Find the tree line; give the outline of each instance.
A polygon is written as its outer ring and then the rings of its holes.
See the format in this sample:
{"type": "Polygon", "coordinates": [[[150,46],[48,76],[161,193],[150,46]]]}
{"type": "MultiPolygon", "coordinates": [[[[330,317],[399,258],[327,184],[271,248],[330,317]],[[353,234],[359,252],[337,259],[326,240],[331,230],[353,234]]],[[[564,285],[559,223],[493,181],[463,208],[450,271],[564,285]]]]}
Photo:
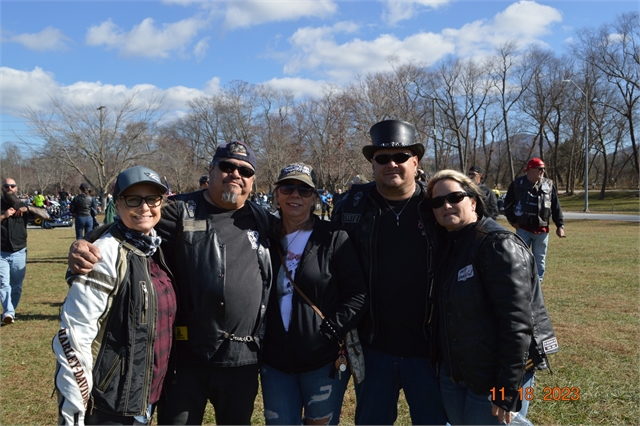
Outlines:
{"type": "Polygon", "coordinates": [[[257,85],[238,80],[229,82],[215,95],[190,99],[187,112],[179,118],[166,120],[162,98],[147,99],[135,94],[123,101],[105,105],[69,104],[53,98],[48,109],[27,108],[23,115],[31,133],[43,143],[27,155],[14,143],[5,143],[0,156],[2,175],[17,178],[22,189],[56,193],[61,187],[74,192],[80,182],[88,182],[96,194],[108,194],[119,171],[136,164],[148,165],[167,178],[173,192],[193,191],[219,144],[236,139],[246,141],[258,154],[257,190],[268,192],[281,167],[293,161],[303,161],[315,167],[321,187],[331,190],[345,187],[355,174],[368,178],[371,170],[360,149],[370,142],[368,131],[372,124],[385,119],[400,119],[415,124],[418,140],[427,147],[421,166],[428,175],[446,167],[466,171],[472,164],[482,167],[487,185],[505,189],[532,156],[545,160],[548,175],[569,195],[585,184],[585,151],[588,155],[588,185],[603,197],[607,188],[638,188],[639,165],[636,122],[640,89],[640,22],[638,12],[628,12],[597,28],[579,29],[569,51],[561,56],[539,46],[521,48],[515,41],[504,43],[490,55],[480,59],[447,58],[433,64],[401,63],[390,57],[391,71],[359,75],[345,87],[326,85],[321,97],[296,99],[292,91],[276,89],[268,84],[257,85]]]}

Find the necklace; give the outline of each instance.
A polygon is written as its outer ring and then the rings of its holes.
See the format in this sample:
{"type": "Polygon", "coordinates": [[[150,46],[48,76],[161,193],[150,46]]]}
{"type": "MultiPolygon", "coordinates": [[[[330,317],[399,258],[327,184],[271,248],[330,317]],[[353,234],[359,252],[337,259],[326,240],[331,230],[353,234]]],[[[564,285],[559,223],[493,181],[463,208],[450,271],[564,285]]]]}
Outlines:
{"type": "Polygon", "coordinates": [[[409,203],[412,197],[413,196],[410,196],[400,211],[401,212],[396,213],[394,209],[388,202],[386,199],[387,198],[382,197],[385,202],[391,210],[392,212],[396,217],[397,226],[399,227],[399,222],[400,216],[409,203]]]}

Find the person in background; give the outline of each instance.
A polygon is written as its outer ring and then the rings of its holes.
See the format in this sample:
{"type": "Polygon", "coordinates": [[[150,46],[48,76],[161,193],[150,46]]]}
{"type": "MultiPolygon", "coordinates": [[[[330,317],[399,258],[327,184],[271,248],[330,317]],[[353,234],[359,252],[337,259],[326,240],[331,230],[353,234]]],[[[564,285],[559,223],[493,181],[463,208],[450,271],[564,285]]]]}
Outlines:
{"type": "Polygon", "coordinates": [[[425,151],[424,145],[415,140],[416,128],[409,123],[397,120],[386,120],[373,125],[370,131],[372,144],[363,147],[363,154],[372,165],[374,181],[363,185],[354,184],[335,210],[332,219],[347,231],[356,248],[368,288],[368,310],[358,328],[363,348],[366,373],[366,379],[355,386],[357,403],[355,417],[355,424],[395,424],[400,390],[404,391],[413,424],[445,425],[446,419],[435,368],[431,365],[427,324],[429,318],[428,299],[435,271],[434,258],[435,229],[432,212],[426,200],[426,185],[416,179],[419,162],[425,151]]]}
{"type": "MultiPolygon", "coordinates": [[[[218,146],[211,162],[209,188],[171,197],[163,208],[161,220],[156,227],[176,282],[178,298],[178,311],[175,323],[175,350],[162,401],[158,407],[158,424],[202,424],[207,402],[212,402],[217,424],[250,424],[258,388],[258,355],[262,341],[264,322],[271,284],[271,264],[269,250],[270,215],[261,207],[248,200],[253,184],[257,161],[254,151],[242,141],[232,141],[218,146]]],[[[71,270],[85,273],[91,270],[99,252],[86,241],[78,240],[72,244],[68,261],[71,270]]]]}
{"type": "Polygon", "coordinates": [[[467,176],[473,180],[480,189],[484,195],[484,202],[486,207],[487,213],[492,219],[496,220],[499,215],[499,211],[497,202],[497,198],[494,192],[483,183],[482,182],[483,173],[482,169],[478,166],[473,165],[468,171],[467,176]]]}
{"type": "Polygon", "coordinates": [[[117,213],[115,207],[114,198],[110,193],[107,197],[108,200],[105,208],[105,212],[103,222],[106,225],[114,222],[115,218],[117,217],[117,213]]]}
{"type": "Polygon", "coordinates": [[[37,191],[34,192],[34,197],[32,203],[36,208],[44,208],[45,206],[45,198],[43,194],[37,191]]]}
{"type": "MultiPolygon", "coordinates": [[[[484,202],[484,193],[470,178],[455,170],[442,170],[434,175],[428,185],[429,202],[438,225],[448,232],[439,241],[439,265],[434,293],[434,315],[431,325],[433,358],[439,361],[441,391],[449,422],[453,425],[484,425],[510,423],[514,418],[514,413],[521,410],[524,389],[533,386],[533,367],[547,366],[543,340],[556,341],[542,297],[534,257],[522,240],[489,217],[484,202]],[[528,357],[531,365],[528,372],[528,357]]],[[[526,416],[526,409],[519,414],[526,416]]]]}
{"type": "Polygon", "coordinates": [[[74,198],[70,206],[70,210],[74,215],[75,221],[76,239],[81,239],[93,230],[93,217],[95,216],[94,212],[97,212],[97,200],[89,194],[89,187],[86,183],[82,183],[79,188],[81,193],[74,198]]]}
{"type": "Polygon", "coordinates": [[[199,180],[199,190],[206,189],[209,187],[209,175],[208,175],[204,174],[206,175],[201,176],[199,180]]]}
{"type": "Polygon", "coordinates": [[[53,338],[52,347],[57,360],[55,383],[58,396],[59,424],[73,425],[92,424],[149,424],[155,403],[159,401],[164,380],[168,370],[172,343],[173,324],[176,316],[176,295],[172,278],[160,247],[162,240],[153,228],[160,220],[162,205],[167,188],[163,185],[157,173],[147,167],[136,166],[119,173],[113,193],[118,219],[95,243],[103,257],[87,275],[67,275],[69,291],[61,309],[59,330],[53,338]]]}
{"type": "Polygon", "coordinates": [[[531,249],[536,261],[540,282],[542,282],[545,270],[550,224],[551,218],[556,226],[556,235],[561,238],[566,237],[565,233],[562,209],[558,198],[557,189],[552,180],[544,177],[545,165],[540,158],[532,158],[524,169],[525,175],[517,178],[510,184],[505,199],[505,215],[510,224],[516,229],[516,234],[523,239],[531,249]]]}
{"type": "Polygon", "coordinates": [[[330,221],[331,215],[331,209],[333,201],[332,195],[326,190],[325,189],[320,197],[321,205],[321,218],[324,219],[326,214],[326,219],[330,221]]]}
{"type": "Polygon", "coordinates": [[[27,220],[29,215],[37,217],[44,220],[49,219],[49,215],[45,209],[37,208],[22,201],[17,197],[18,187],[16,181],[11,178],[7,178],[2,181],[2,194],[0,215],[1,231],[0,283],[0,300],[3,308],[2,323],[6,325],[13,324],[16,317],[15,313],[21,297],[23,283],[26,273],[27,251],[27,220]]]}
{"type": "Polygon", "coordinates": [[[261,379],[265,420],[268,425],[339,424],[343,398],[349,379],[348,370],[343,373],[335,362],[340,358],[344,335],[356,326],[363,314],[366,288],[355,250],[346,233],[339,230],[335,224],[321,220],[313,214],[318,197],[315,174],[310,166],[296,162],[283,168],[275,184],[274,194],[281,218],[275,225],[275,234],[272,246],[272,265],[275,272],[273,286],[268,306],[261,372],[261,379]],[[305,296],[320,310],[324,319],[310,305],[305,296]]]}

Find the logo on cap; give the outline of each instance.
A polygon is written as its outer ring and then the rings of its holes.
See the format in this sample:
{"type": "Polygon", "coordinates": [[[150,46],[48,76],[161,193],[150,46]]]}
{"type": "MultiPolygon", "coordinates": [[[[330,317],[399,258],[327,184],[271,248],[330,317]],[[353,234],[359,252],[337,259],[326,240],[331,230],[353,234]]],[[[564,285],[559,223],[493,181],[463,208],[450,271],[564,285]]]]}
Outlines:
{"type": "Polygon", "coordinates": [[[233,143],[230,143],[228,148],[230,153],[233,154],[247,156],[247,151],[244,145],[241,144],[236,142],[231,142],[233,143]]]}
{"type": "Polygon", "coordinates": [[[145,172],[144,174],[150,179],[159,183],[162,184],[160,179],[158,175],[154,173],[150,172],[145,172]]]}
{"type": "Polygon", "coordinates": [[[291,173],[296,172],[302,173],[311,176],[311,170],[309,166],[298,164],[293,164],[284,168],[281,173],[281,176],[285,176],[291,173]]]}

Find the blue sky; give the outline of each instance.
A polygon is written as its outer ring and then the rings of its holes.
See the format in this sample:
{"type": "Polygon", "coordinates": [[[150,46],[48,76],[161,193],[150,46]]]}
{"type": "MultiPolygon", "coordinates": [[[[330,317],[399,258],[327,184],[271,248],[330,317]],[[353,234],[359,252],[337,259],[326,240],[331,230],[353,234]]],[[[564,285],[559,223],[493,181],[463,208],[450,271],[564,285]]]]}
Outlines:
{"type": "Polygon", "coordinates": [[[346,84],[358,74],[388,70],[390,55],[404,61],[430,64],[448,55],[469,57],[487,54],[504,41],[517,40],[521,45],[542,44],[560,53],[566,51],[577,29],[610,23],[621,13],[639,10],[638,0],[584,1],[430,0],[370,1],[296,0],[193,1],[187,0],[146,1],[4,1],[0,3],[1,20],[0,107],[0,143],[17,140],[16,135],[27,136],[19,114],[27,107],[46,108],[51,97],[68,102],[106,104],[136,91],[142,96],[165,95],[165,107],[175,115],[186,110],[186,102],[197,96],[216,94],[220,87],[233,80],[291,88],[301,97],[320,93],[323,83],[346,84]]]}

